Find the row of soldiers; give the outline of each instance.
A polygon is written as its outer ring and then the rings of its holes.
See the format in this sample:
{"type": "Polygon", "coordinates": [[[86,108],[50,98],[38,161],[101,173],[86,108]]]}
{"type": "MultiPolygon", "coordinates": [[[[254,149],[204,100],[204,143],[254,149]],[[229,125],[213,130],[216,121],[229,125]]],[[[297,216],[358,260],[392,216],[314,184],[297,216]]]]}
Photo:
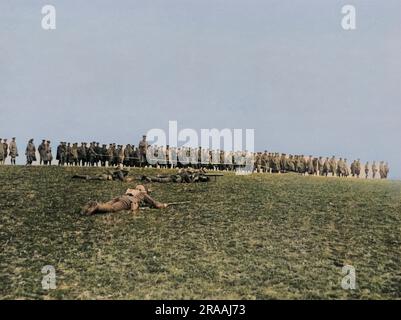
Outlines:
{"type": "MultiPolygon", "coordinates": [[[[305,175],[310,175],[346,177],[351,176],[359,178],[363,171],[366,179],[371,175],[374,179],[379,174],[380,178],[384,179],[388,177],[389,171],[388,163],[381,161],[378,166],[374,161],[371,166],[368,161],[362,168],[360,160],[355,160],[349,165],[346,159],[339,158],[338,161],[334,156],[326,158],[300,155],[287,155],[283,153],[258,152],[254,153],[239,151],[238,152],[197,148],[161,146],[147,144],[145,134],[137,146],[129,144],[125,146],[112,143],[108,145],[97,142],[87,143],[83,142],[79,145],[75,143],[60,142],[55,155],[59,165],[90,166],[115,166],[138,167],[149,166],[167,168],[182,168],[189,167],[198,169],[221,170],[236,170],[245,164],[239,164],[237,160],[251,157],[253,161],[252,172],[277,173],[293,172],[305,175]]],[[[43,140],[38,148],[39,164],[51,165],[53,158],[50,140],[43,140]]],[[[32,164],[36,159],[36,149],[32,138],[26,147],[27,165],[32,164]]],[[[5,138],[3,153],[7,154],[6,148],[10,149],[9,155],[13,157],[15,165],[15,158],[18,154],[14,137],[9,147],[5,138]]],[[[4,162],[5,158],[0,151],[0,160],[4,162]]]]}
{"type": "MultiPolygon", "coordinates": [[[[340,177],[346,177],[350,176],[359,178],[362,173],[362,167],[360,159],[354,160],[349,167],[347,159],[340,158],[337,160],[335,156],[323,158],[324,157],[313,157],[311,154],[308,158],[303,155],[290,155],[275,153],[269,153],[266,151],[263,153],[259,152],[255,154],[254,171],[257,172],[281,173],[294,172],[302,174],[325,176],[330,175],[340,177]]],[[[371,172],[373,178],[376,178],[378,172],[381,179],[387,179],[389,172],[389,165],[383,161],[380,162],[379,167],[374,160],[372,165],[368,162],[366,162],[363,168],[366,180],[368,178],[371,172]]]]}
{"type": "Polygon", "coordinates": [[[0,164],[5,164],[8,157],[10,157],[11,164],[15,165],[16,163],[16,157],[18,157],[18,151],[16,143],[16,139],[14,136],[9,144],[7,141],[9,140],[0,138],[0,164]]]}

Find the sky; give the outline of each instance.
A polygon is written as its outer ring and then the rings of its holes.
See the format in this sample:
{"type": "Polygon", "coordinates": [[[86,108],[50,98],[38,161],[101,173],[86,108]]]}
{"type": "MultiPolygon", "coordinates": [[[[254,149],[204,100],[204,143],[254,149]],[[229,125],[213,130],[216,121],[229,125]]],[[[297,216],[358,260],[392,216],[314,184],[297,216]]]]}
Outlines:
{"type": "MultiPolygon", "coordinates": [[[[401,179],[401,2],[397,0],[376,1],[266,0],[124,0],[114,1],[6,0],[0,2],[0,137],[9,139],[15,135],[21,152],[29,138],[34,138],[37,144],[44,138],[52,140],[55,145],[60,141],[93,141],[137,144],[142,134],[153,128],[168,129],[168,120],[177,120],[179,128],[255,129],[255,149],[297,154],[345,157],[365,161],[389,161],[391,178],[401,179]],[[341,8],[348,3],[356,7],[356,30],[346,31],[341,26],[341,8]],[[42,7],[48,3],[56,7],[56,30],[42,30],[42,7]]],[[[20,164],[24,161],[20,151],[20,164]]]]}

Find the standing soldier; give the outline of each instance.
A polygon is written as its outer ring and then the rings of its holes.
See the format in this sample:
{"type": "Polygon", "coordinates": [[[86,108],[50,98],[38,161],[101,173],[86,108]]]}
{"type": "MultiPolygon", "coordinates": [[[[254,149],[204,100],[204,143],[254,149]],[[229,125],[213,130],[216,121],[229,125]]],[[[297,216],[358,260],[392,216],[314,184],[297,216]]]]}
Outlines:
{"type": "Polygon", "coordinates": [[[39,156],[40,159],[39,164],[41,165],[46,161],[44,160],[46,157],[46,141],[47,140],[43,139],[41,144],[40,144],[38,148],[39,156]]]}
{"type": "Polygon", "coordinates": [[[72,165],[72,149],[71,144],[69,141],[66,147],[66,164],[69,165],[67,166],[72,165]]]}
{"type": "Polygon", "coordinates": [[[350,176],[349,175],[349,168],[347,163],[347,159],[345,157],[343,164],[343,169],[344,167],[343,171],[344,173],[342,174],[346,177],[350,176]]]}
{"type": "Polygon", "coordinates": [[[27,145],[25,154],[26,156],[27,161],[27,165],[32,165],[33,162],[36,161],[36,148],[34,144],[34,139],[30,139],[27,145]]]}
{"type": "Polygon", "coordinates": [[[324,163],[323,158],[324,157],[320,156],[318,162],[318,175],[321,176],[323,175],[323,169],[324,163]]]}
{"type": "Polygon", "coordinates": [[[60,155],[61,155],[62,142],[59,142],[61,143],[57,146],[56,153],[56,159],[58,162],[59,167],[61,164],[61,159],[60,155]]]}
{"type": "Polygon", "coordinates": [[[329,162],[330,167],[330,171],[332,174],[333,177],[336,174],[337,170],[337,162],[334,155],[333,157],[332,155],[332,157],[329,162]]]}
{"type": "Polygon", "coordinates": [[[110,142],[109,147],[107,151],[107,156],[108,166],[112,166],[114,165],[113,160],[114,155],[113,144],[111,143],[110,142]]]}
{"type": "Polygon", "coordinates": [[[365,173],[365,178],[368,179],[369,173],[369,162],[366,162],[365,167],[364,165],[365,173]]]}
{"type": "Polygon", "coordinates": [[[139,143],[139,159],[140,167],[146,166],[146,153],[148,148],[148,144],[146,140],[146,135],[144,135],[143,134],[142,139],[139,143]]]}
{"type": "Polygon", "coordinates": [[[95,165],[98,166],[100,161],[101,161],[101,150],[102,148],[100,147],[100,143],[98,142],[97,141],[94,148],[96,153],[95,161],[95,165]]]}
{"type": "Polygon", "coordinates": [[[372,165],[372,176],[374,180],[375,178],[378,170],[377,168],[376,161],[374,161],[372,165]]]}
{"type": "Polygon", "coordinates": [[[360,159],[358,159],[355,163],[355,174],[357,177],[358,179],[360,176],[361,170],[361,166],[360,159]]]}
{"type": "Polygon", "coordinates": [[[337,166],[337,176],[339,177],[344,176],[345,172],[344,167],[344,163],[341,157],[338,161],[337,166]]]}
{"type": "Polygon", "coordinates": [[[294,172],[295,172],[295,164],[293,155],[289,155],[289,159],[287,161],[287,171],[294,172]]]}
{"type": "Polygon", "coordinates": [[[0,151],[0,164],[4,164],[4,149],[2,147],[2,140],[0,137],[0,148],[1,146],[0,151]]]}
{"type": "Polygon", "coordinates": [[[16,139],[17,138],[13,137],[11,143],[10,141],[9,150],[9,154],[11,158],[11,164],[14,165],[16,164],[16,157],[18,157],[18,151],[16,143],[16,139]]]}
{"type": "Polygon", "coordinates": [[[3,159],[4,163],[6,163],[6,159],[8,155],[8,148],[7,139],[4,139],[3,144],[2,146],[4,151],[2,152],[4,152],[3,159]]]}
{"type": "Polygon", "coordinates": [[[356,161],[355,159],[351,164],[350,169],[351,167],[351,174],[353,178],[355,175],[355,171],[356,161]]]}
{"type": "Polygon", "coordinates": [[[324,160],[323,166],[322,175],[327,177],[329,172],[330,172],[330,162],[329,157],[326,157],[325,162],[324,160]]]}
{"type": "Polygon", "coordinates": [[[71,149],[71,155],[72,159],[71,159],[72,161],[71,162],[76,166],[78,166],[78,143],[73,143],[73,145],[71,149]]]}
{"type": "Polygon", "coordinates": [[[52,163],[53,158],[51,146],[51,142],[48,140],[46,144],[46,161],[48,165],[51,165],[52,163]]]}
{"type": "Polygon", "coordinates": [[[258,174],[259,173],[261,172],[262,164],[262,156],[260,152],[258,152],[257,154],[256,152],[254,167],[254,172],[255,170],[258,174]]]}
{"type": "Polygon", "coordinates": [[[386,162],[384,166],[384,171],[386,180],[388,178],[389,168],[388,162],[386,162]]]}
{"type": "Polygon", "coordinates": [[[95,164],[96,157],[95,144],[92,142],[91,142],[89,148],[88,153],[89,159],[89,163],[91,167],[92,165],[92,168],[95,164]]]}
{"type": "Polygon", "coordinates": [[[117,165],[123,164],[124,160],[124,150],[122,145],[119,145],[117,149],[117,165]]]}
{"type": "Polygon", "coordinates": [[[86,154],[84,158],[85,147],[84,149],[84,144],[82,141],[80,146],[79,146],[77,150],[78,154],[78,164],[83,166],[85,165],[85,162],[86,154]]]}
{"type": "Polygon", "coordinates": [[[382,160],[379,165],[379,174],[381,179],[384,179],[385,175],[384,163],[382,160]]]}
{"type": "Polygon", "coordinates": [[[102,167],[105,167],[106,166],[107,154],[107,146],[106,144],[102,144],[102,146],[100,150],[100,162],[102,167]]]}
{"type": "Polygon", "coordinates": [[[313,159],[312,157],[314,156],[310,155],[308,160],[307,163],[307,169],[308,175],[313,175],[314,173],[313,159]]]}

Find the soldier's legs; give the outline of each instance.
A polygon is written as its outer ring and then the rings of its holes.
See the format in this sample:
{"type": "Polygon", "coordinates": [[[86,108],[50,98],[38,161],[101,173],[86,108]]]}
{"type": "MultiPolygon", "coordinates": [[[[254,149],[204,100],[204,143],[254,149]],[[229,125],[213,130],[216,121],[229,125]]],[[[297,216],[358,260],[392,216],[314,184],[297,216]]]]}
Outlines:
{"type": "Polygon", "coordinates": [[[131,208],[127,206],[125,202],[119,201],[115,201],[113,200],[106,203],[99,203],[96,207],[95,211],[92,213],[100,213],[117,212],[130,209],[131,208]]]}

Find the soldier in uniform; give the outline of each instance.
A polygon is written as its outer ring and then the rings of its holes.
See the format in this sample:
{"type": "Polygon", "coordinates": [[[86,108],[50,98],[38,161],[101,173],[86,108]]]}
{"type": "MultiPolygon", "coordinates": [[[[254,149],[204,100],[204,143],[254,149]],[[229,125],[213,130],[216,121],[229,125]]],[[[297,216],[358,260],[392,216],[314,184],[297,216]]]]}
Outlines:
{"type": "Polygon", "coordinates": [[[307,169],[308,175],[314,175],[314,168],[312,155],[310,155],[308,160],[307,163],[307,169]]]}
{"type": "Polygon", "coordinates": [[[379,165],[379,174],[381,179],[384,179],[385,178],[385,174],[384,161],[381,161],[379,165]]]}
{"type": "Polygon", "coordinates": [[[73,161],[72,149],[71,144],[72,143],[68,142],[66,148],[66,161],[65,161],[68,166],[71,165],[72,165],[73,161]]]}
{"type": "Polygon", "coordinates": [[[8,146],[7,139],[5,139],[4,138],[3,143],[2,145],[4,154],[3,157],[3,162],[6,163],[6,161],[8,154],[8,146]]]}
{"type": "Polygon", "coordinates": [[[101,156],[102,150],[101,146],[100,148],[100,143],[98,142],[96,142],[95,147],[94,147],[96,155],[95,158],[95,165],[98,166],[102,159],[102,154],[101,156]]]}
{"type": "Polygon", "coordinates": [[[58,162],[59,167],[61,164],[61,155],[62,143],[61,141],[57,147],[56,152],[56,159],[58,162]]]}
{"type": "Polygon", "coordinates": [[[340,177],[344,175],[345,173],[344,167],[344,163],[341,157],[338,161],[337,166],[337,176],[340,177]]]}
{"type": "Polygon", "coordinates": [[[323,174],[323,167],[324,163],[323,158],[321,155],[318,160],[318,173],[321,177],[323,174]]]}
{"type": "Polygon", "coordinates": [[[90,215],[97,213],[111,213],[129,210],[133,213],[137,213],[141,205],[145,204],[152,208],[160,209],[167,208],[170,204],[159,202],[150,197],[148,189],[144,185],[139,185],[132,189],[128,189],[124,195],[113,199],[110,201],[105,203],[89,202],[83,209],[81,214],[90,215]]]}
{"type": "Polygon", "coordinates": [[[148,148],[148,144],[146,140],[146,135],[144,135],[143,134],[142,139],[139,143],[139,159],[140,167],[142,167],[146,166],[147,163],[146,158],[146,153],[148,148]]]}
{"type": "Polygon", "coordinates": [[[284,153],[282,154],[281,154],[280,158],[279,162],[280,160],[280,171],[281,173],[285,173],[287,168],[287,161],[286,154],[284,153]]]}
{"type": "Polygon", "coordinates": [[[41,144],[40,144],[38,148],[39,158],[40,159],[39,162],[40,165],[44,164],[46,156],[46,141],[47,140],[43,139],[41,144]]]}
{"type": "Polygon", "coordinates": [[[206,175],[206,172],[204,168],[199,169],[185,168],[180,168],[176,174],[165,175],[149,176],[142,176],[142,181],[151,182],[168,183],[172,182],[173,183],[189,183],[206,182],[210,181],[210,177],[206,175]]]}
{"type": "Polygon", "coordinates": [[[355,163],[355,169],[354,167],[356,177],[359,178],[360,176],[361,170],[361,166],[360,159],[357,159],[355,163]]]}
{"type": "Polygon", "coordinates": [[[355,159],[351,164],[351,168],[350,166],[351,170],[351,174],[353,178],[355,175],[355,171],[356,161],[355,159]]]}
{"type": "Polygon", "coordinates": [[[388,178],[389,170],[389,166],[387,161],[384,165],[384,176],[386,180],[388,178]]]}
{"type": "Polygon", "coordinates": [[[86,155],[85,150],[84,144],[82,141],[81,144],[78,148],[77,150],[78,156],[78,164],[84,166],[85,166],[86,155]]]}
{"type": "Polygon", "coordinates": [[[131,182],[135,180],[133,177],[129,177],[129,172],[128,170],[124,170],[122,164],[120,164],[118,168],[116,170],[112,171],[107,170],[107,173],[90,176],[91,175],[76,175],[72,176],[72,179],[93,180],[108,181],[114,181],[131,182]]]}
{"type": "Polygon", "coordinates": [[[11,143],[10,141],[9,150],[9,154],[11,158],[11,164],[14,165],[16,164],[16,157],[18,157],[18,150],[16,142],[16,138],[14,137],[13,136],[11,143]]]}
{"type": "Polygon", "coordinates": [[[53,158],[51,145],[51,141],[48,140],[46,144],[46,163],[49,165],[53,164],[52,163],[53,158]]]}
{"type": "Polygon", "coordinates": [[[95,165],[96,157],[95,145],[92,141],[89,146],[88,153],[90,167],[91,166],[93,167],[95,165]]]}
{"type": "Polygon", "coordinates": [[[123,164],[124,160],[124,153],[123,146],[121,145],[119,145],[117,149],[117,165],[123,164]]]}
{"type": "Polygon", "coordinates": [[[368,179],[369,173],[369,165],[370,167],[369,162],[366,162],[365,167],[364,165],[365,173],[365,178],[368,179]]]}
{"type": "Polygon", "coordinates": [[[347,163],[347,159],[345,157],[343,164],[343,176],[348,177],[349,175],[349,168],[347,163]]]}
{"type": "Polygon", "coordinates": [[[375,178],[378,170],[377,168],[376,161],[374,161],[372,165],[372,176],[374,180],[375,178]]]}
{"type": "Polygon", "coordinates": [[[102,146],[100,150],[100,164],[103,168],[104,167],[106,166],[107,158],[107,146],[106,144],[102,144],[102,146]]]}
{"type": "Polygon", "coordinates": [[[0,164],[4,164],[4,150],[2,146],[2,140],[0,137],[0,164]]]}
{"type": "Polygon", "coordinates": [[[330,162],[329,157],[326,157],[325,162],[324,160],[323,166],[322,175],[327,177],[329,172],[330,172],[330,162]]]}
{"type": "Polygon", "coordinates": [[[262,169],[262,155],[259,151],[257,154],[256,152],[254,167],[254,171],[257,171],[255,172],[260,173],[262,169]]]}
{"type": "Polygon", "coordinates": [[[71,163],[75,165],[76,166],[78,166],[79,159],[78,154],[78,143],[73,143],[73,146],[71,148],[71,163]]]}
{"type": "Polygon", "coordinates": [[[333,177],[336,174],[337,170],[337,162],[334,155],[333,157],[332,155],[332,157],[329,162],[330,166],[330,171],[332,174],[333,177]]]}
{"type": "Polygon", "coordinates": [[[34,144],[34,139],[30,139],[28,142],[25,153],[27,161],[27,165],[32,165],[33,162],[36,161],[36,148],[34,144]]]}
{"type": "Polygon", "coordinates": [[[289,155],[289,159],[287,159],[287,171],[291,172],[295,172],[295,164],[293,155],[289,155]]]}
{"type": "Polygon", "coordinates": [[[107,150],[107,156],[108,166],[113,166],[114,164],[114,153],[113,144],[111,143],[110,142],[109,147],[107,150]]]}

